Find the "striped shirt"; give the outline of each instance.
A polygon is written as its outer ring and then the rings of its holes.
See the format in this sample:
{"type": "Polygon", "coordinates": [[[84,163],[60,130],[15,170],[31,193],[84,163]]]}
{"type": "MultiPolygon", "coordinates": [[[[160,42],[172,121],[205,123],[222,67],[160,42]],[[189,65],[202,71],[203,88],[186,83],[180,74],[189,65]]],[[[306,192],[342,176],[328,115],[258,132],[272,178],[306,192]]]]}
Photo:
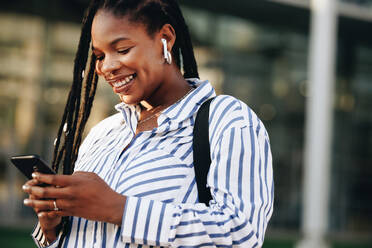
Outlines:
{"type": "MultiPolygon", "coordinates": [[[[215,98],[210,105],[209,124],[209,137],[212,161],[206,182],[213,197],[209,207],[199,202],[193,164],[193,126],[198,108],[206,100],[215,96],[215,91],[208,81],[201,81],[194,79],[188,81],[195,89],[182,99],[164,110],[158,118],[158,127],[150,131],[145,131],[135,135],[140,111],[139,106],[130,106],[123,103],[116,105],[118,113],[103,120],[92,129],[80,147],[78,159],[75,166],[75,171],[87,171],[97,173],[114,191],[127,196],[121,226],[103,222],[87,220],[79,217],[71,217],[71,230],[65,239],[63,247],[252,247],[262,247],[265,231],[273,210],[273,183],[272,160],[268,135],[264,126],[257,116],[247,105],[231,96],[221,95],[215,98]]],[[[40,248],[45,240],[38,224],[33,233],[34,241],[40,248]]],[[[59,239],[48,246],[56,247],[59,239]]]]}

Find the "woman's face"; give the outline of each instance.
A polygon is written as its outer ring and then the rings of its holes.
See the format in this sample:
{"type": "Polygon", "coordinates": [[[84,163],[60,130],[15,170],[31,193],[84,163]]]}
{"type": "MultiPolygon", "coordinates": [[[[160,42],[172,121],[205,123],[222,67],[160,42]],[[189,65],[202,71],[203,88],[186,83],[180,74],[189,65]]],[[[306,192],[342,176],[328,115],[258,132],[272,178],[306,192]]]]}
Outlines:
{"type": "Polygon", "coordinates": [[[151,38],[148,34],[144,24],[130,22],[127,17],[116,17],[110,11],[99,10],[94,18],[91,28],[93,52],[97,58],[96,69],[98,75],[103,76],[112,87],[114,92],[118,94],[123,101],[128,104],[136,104],[144,100],[150,99],[154,93],[161,85],[164,80],[164,59],[162,51],[161,32],[156,33],[151,38]]]}

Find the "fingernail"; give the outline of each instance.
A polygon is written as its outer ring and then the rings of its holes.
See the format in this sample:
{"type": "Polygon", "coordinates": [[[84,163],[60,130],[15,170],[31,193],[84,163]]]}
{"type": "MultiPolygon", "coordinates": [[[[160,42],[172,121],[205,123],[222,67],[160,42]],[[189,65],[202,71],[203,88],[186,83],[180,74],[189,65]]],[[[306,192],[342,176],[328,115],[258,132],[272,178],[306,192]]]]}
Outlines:
{"type": "Polygon", "coordinates": [[[32,173],[32,178],[37,179],[38,175],[36,173],[32,173]]]}
{"type": "Polygon", "coordinates": [[[25,192],[26,191],[30,189],[30,186],[28,185],[23,185],[22,188],[25,192]]]}
{"type": "Polygon", "coordinates": [[[31,200],[29,199],[24,199],[24,202],[23,200],[24,205],[27,205],[31,203],[31,200]]]}

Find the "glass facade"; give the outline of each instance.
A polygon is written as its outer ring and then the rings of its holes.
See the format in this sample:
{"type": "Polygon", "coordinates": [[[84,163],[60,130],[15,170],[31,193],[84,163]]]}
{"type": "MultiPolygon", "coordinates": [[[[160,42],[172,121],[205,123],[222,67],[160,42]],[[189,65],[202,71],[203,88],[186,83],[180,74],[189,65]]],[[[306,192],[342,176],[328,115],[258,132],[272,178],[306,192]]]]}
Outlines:
{"type": "Polygon", "coordinates": [[[331,208],[332,209],[331,222],[331,226],[334,231],[340,231],[370,234],[372,227],[372,201],[370,197],[370,193],[372,189],[372,182],[371,178],[372,174],[372,117],[371,113],[372,109],[372,86],[371,82],[372,74],[372,48],[359,43],[345,43],[341,41],[339,47],[339,74],[337,82],[337,98],[335,110],[334,138],[333,155],[333,172],[331,208]]]}
{"type": "MultiPolygon", "coordinates": [[[[54,140],[64,107],[72,78],[73,61],[81,27],[75,23],[49,22],[42,18],[28,16],[0,14],[0,50],[3,55],[0,59],[0,84],[2,89],[0,93],[0,132],[1,136],[0,143],[0,220],[11,223],[19,221],[19,217],[27,217],[34,216],[30,208],[25,208],[22,203],[24,196],[20,188],[26,179],[10,164],[9,156],[19,154],[39,154],[47,161],[51,160],[54,140]]],[[[113,105],[119,101],[112,93],[111,89],[105,83],[100,83],[94,109],[88,124],[87,130],[100,120],[114,111],[113,105]]]]}
{"type": "Polygon", "coordinates": [[[298,230],[300,223],[301,185],[304,127],[304,114],[307,78],[307,62],[308,38],[306,34],[254,23],[248,20],[227,16],[219,16],[206,13],[196,13],[192,10],[184,12],[191,16],[189,24],[191,31],[201,45],[207,46],[211,42],[215,56],[209,57],[208,68],[216,68],[221,71],[223,77],[221,90],[222,94],[230,94],[246,102],[258,115],[264,123],[269,132],[274,160],[276,198],[274,215],[270,225],[272,229],[298,230]],[[212,27],[202,26],[199,22],[209,23],[213,28],[213,32],[204,32],[200,29],[211,30],[212,27]]]}
{"type": "MultiPolygon", "coordinates": [[[[275,210],[269,229],[274,232],[282,230],[298,231],[301,223],[304,134],[305,105],[307,96],[308,74],[308,33],[304,30],[300,32],[283,27],[272,26],[230,16],[216,15],[206,12],[185,9],[185,13],[191,17],[189,25],[200,46],[212,50],[205,66],[219,72],[222,82],[218,81],[222,93],[234,95],[248,104],[264,122],[270,134],[274,163],[276,195],[275,210]]],[[[335,87],[334,122],[332,140],[332,162],[330,212],[330,232],[339,236],[345,234],[366,237],[372,228],[372,201],[368,195],[372,191],[371,168],[372,160],[371,139],[370,135],[372,127],[371,119],[372,101],[371,91],[372,47],[361,43],[360,37],[341,37],[338,41],[336,82],[335,87]]],[[[342,33],[343,26],[339,26],[342,33]]]]}
{"type": "Polygon", "coordinates": [[[342,2],[354,4],[368,7],[372,8],[372,1],[370,0],[339,0],[342,2]]]}
{"type": "MultiPolygon", "coordinates": [[[[184,13],[194,40],[201,78],[210,80],[220,94],[230,94],[246,102],[263,121],[269,132],[273,155],[275,183],[275,211],[269,227],[268,237],[274,233],[294,233],[298,238],[301,222],[304,143],[305,105],[307,100],[309,31],[275,25],[277,16],[263,23],[246,18],[238,18],[223,12],[219,14],[184,6],[184,13]]],[[[79,24],[62,22],[50,22],[40,17],[0,13],[0,50],[3,54],[0,58],[0,166],[0,223],[24,223],[25,220],[34,221],[34,214],[22,205],[23,195],[20,188],[25,179],[9,163],[9,155],[24,153],[37,153],[49,161],[56,132],[64,105],[72,75],[72,64],[80,29],[79,24]]],[[[342,37],[338,40],[337,65],[334,111],[330,211],[330,232],[338,235],[347,234],[352,237],[368,237],[372,229],[372,201],[370,196],[372,191],[372,87],[372,45],[361,41],[362,32],[359,37],[342,37]]],[[[113,105],[119,101],[105,82],[100,82],[96,100],[87,130],[97,121],[114,112],[113,105]]],[[[339,0],[345,2],[372,7],[372,1],[339,0]]]]}

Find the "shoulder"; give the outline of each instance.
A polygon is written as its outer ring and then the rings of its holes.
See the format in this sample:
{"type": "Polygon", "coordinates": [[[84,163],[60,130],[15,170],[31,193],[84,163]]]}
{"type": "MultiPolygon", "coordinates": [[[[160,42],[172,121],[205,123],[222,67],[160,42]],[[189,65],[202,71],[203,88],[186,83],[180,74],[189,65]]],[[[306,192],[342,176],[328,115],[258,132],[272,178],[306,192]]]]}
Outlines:
{"type": "Polygon", "coordinates": [[[105,136],[111,132],[114,129],[120,126],[123,119],[122,115],[119,113],[112,115],[102,120],[94,126],[91,128],[82,145],[86,145],[100,138],[105,136]]]}
{"type": "Polygon", "coordinates": [[[253,110],[246,104],[242,101],[232,96],[226,95],[218,95],[212,102],[210,106],[209,122],[210,128],[210,135],[212,140],[216,138],[221,137],[225,132],[234,128],[244,129],[245,128],[254,130],[258,133],[262,133],[266,135],[266,131],[265,126],[253,110]]]}
{"type": "Polygon", "coordinates": [[[246,104],[240,100],[232,96],[226,95],[218,95],[212,102],[210,108],[210,124],[221,125],[232,125],[236,127],[241,127],[262,125],[262,123],[254,111],[246,104]]]}
{"type": "Polygon", "coordinates": [[[121,113],[117,113],[115,114],[110,116],[102,120],[93,127],[90,132],[99,133],[104,133],[121,125],[121,121],[123,120],[122,114],[121,113]]]}

